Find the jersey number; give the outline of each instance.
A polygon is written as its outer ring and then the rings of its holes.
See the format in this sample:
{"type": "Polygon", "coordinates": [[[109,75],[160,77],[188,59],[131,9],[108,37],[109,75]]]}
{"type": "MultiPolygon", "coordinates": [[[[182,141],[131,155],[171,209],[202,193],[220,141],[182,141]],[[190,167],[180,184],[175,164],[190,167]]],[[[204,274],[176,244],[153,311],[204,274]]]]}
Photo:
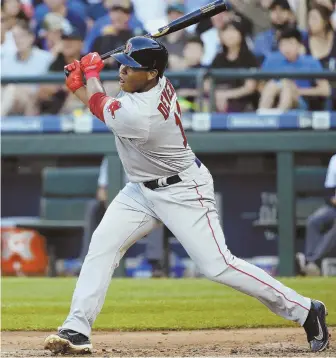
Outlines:
{"type": "MultiPolygon", "coordinates": [[[[176,93],[174,88],[169,80],[167,78],[165,87],[162,92],[159,105],[157,108],[160,111],[166,121],[169,117],[171,105],[171,102],[173,98],[176,93]]],[[[178,101],[176,99],[176,104],[177,112],[174,113],[176,126],[179,126],[183,139],[183,144],[186,149],[187,145],[187,139],[182,125],[181,118],[181,109],[178,101]]]]}
{"type": "MultiPolygon", "coordinates": [[[[174,112],[175,120],[176,125],[179,126],[183,139],[183,144],[186,149],[187,145],[187,139],[182,125],[181,118],[181,109],[178,101],[176,99],[176,102],[177,112],[174,112]]],[[[162,101],[158,107],[158,109],[162,114],[165,120],[166,120],[170,117],[169,116],[170,107],[165,106],[162,101]]]]}
{"type": "Polygon", "coordinates": [[[183,127],[181,120],[181,115],[182,115],[180,106],[178,101],[176,100],[177,113],[175,112],[174,114],[175,118],[175,122],[177,126],[179,126],[183,139],[183,144],[186,149],[187,145],[187,140],[183,127]]]}

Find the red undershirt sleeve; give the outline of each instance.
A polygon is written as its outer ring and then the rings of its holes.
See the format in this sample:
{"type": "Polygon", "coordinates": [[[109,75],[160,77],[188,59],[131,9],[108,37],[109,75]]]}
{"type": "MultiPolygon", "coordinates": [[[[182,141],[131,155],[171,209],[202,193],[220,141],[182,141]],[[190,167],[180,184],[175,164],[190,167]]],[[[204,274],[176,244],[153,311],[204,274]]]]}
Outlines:
{"type": "Polygon", "coordinates": [[[102,121],[105,122],[103,113],[104,107],[106,103],[112,97],[106,96],[104,93],[98,92],[96,93],[90,97],[89,102],[89,108],[92,114],[94,115],[102,121]]]}

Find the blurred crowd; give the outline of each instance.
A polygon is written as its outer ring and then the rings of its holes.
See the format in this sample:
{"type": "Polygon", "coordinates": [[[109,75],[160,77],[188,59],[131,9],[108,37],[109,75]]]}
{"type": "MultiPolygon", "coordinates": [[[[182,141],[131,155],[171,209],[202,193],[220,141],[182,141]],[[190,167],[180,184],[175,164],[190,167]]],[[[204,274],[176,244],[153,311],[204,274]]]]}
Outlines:
{"type": "MultiPolygon", "coordinates": [[[[169,70],[184,71],[188,69],[211,68],[235,69],[240,68],[259,68],[272,71],[302,70],[307,72],[325,69],[336,71],[336,0],[231,0],[232,10],[221,13],[186,29],[163,37],[162,41],[169,51],[169,70]]],[[[65,65],[91,51],[103,53],[122,45],[131,37],[152,32],[183,15],[211,2],[206,0],[29,0],[1,0],[1,76],[17,76],[42,75],[52,72],[62,72],[65,65]]],[[[222,112],[279,109],[284,111],[296,108],[314,110],[336,109],[336,94],[328,80],[299,80],[277,79],[266,81],[216,79],[215,99],[217,111],[222,112]]],[[[30,115],[68,113],[81,106],[73,95],[69,94],[65,86],[60,84],[9,84],[2,86],[1,115],[30,115]]],[[[185,110],[198,111],[200,92],[195,79],[183,79],[173,81],[185,110]]],[[[206,79],[202,93],[206,102],[210,93],[210,81],[206,79]]],[[[117,64],[111,59],[106,62],[105,70],[118,70],[117,64]]],[[[108,92],[116,90],[116,82],[105,83],[108,92]]]]}

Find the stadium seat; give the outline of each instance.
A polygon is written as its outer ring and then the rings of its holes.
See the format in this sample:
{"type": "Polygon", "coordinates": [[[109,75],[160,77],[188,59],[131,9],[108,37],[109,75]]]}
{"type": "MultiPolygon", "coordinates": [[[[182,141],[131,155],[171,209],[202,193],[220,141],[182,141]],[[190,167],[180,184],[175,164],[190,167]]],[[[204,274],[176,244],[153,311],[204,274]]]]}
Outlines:
{"type": "Polygon", "coordinates": [[[43,181],[42,196],[40,204],[40,215],[42,219],[57,220],[83,220],[85,212],[86,205],[88,201],[95,197],[99,172],[99,167],[81,167],[79,168],[45,168],[43,171],[43,181]]]}
{"type": "Polygon", "coordinates": [[[48,253],[49,259],[49,276],[56,276],[56,258],[78,257],[80,248],[78,241],[82,236],[82,231],[84,224],[84,218],[87,202],[96,196],[97,184],[99,173],[99,167],[89,167],[67,168],[48,167],[43,169],[42,176],[42,191],[40,203],[40,217],[29,221],[25,220],[16,224],[17,227],[34,229],[39,232],[47,238],[48,253]]]}

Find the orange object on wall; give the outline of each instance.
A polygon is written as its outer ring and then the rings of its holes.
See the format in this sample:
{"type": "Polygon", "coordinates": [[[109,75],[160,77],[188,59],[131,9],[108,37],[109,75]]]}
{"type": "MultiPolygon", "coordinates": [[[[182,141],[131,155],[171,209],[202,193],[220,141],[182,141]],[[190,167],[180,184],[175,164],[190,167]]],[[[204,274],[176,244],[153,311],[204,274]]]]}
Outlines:
{"type": "Polygon", "coordinates": [[[17,276],[34,275],[44,275],[46,272],[48,264],[48,260],[45,237],[33,230],[20,228],[10,227],[10,228],[1,228],[1,242],[2,246],[1,251],[1,263],[2,275],[13,275],[17,276]]]}

